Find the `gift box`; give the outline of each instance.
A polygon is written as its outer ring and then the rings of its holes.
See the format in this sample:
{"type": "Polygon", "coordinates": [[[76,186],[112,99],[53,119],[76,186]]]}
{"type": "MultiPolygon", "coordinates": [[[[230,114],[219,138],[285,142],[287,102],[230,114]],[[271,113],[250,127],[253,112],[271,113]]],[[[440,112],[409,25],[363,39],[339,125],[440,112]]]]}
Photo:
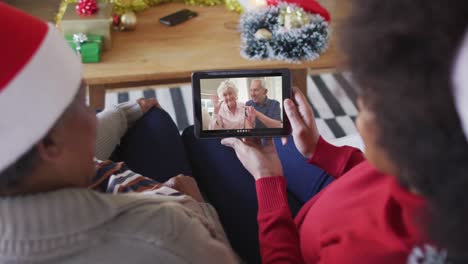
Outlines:
{"type": "Polygon", "coordinates": [[[101,61],[102,48],[104,40],[103,36],[91,35],[87,35],[81,34],[81,36],[71,35],[65,37],[70,46],[78,53],[80,54],[83,63],[95,63],[101,61]]]}
{"type": "Polygon", "coordinates": [[[64,36],[71,36],[77,33],[83,33],[87,35],[92,35],[103,36],[104,40],[104,50],[108,50],[112,47],[111,36],[111,29],[112,21],[113,5],[109,3],[98,3],[99,9],[97,13],[93,15],[84,15],[82,16],[76,13],[75,4],[68,4],[67,8],[59,25],[60,30],[63,32],[64,36]]]}

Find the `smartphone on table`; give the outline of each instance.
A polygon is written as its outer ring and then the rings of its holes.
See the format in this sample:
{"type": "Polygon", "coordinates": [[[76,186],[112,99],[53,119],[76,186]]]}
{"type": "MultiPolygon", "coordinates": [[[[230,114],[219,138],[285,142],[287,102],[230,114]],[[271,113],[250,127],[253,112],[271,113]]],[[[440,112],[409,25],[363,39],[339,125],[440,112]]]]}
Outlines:
{"type": "Polygon", "coordinates": [[[197,16],[197,13],[188,9],[183,9],[174,13],[161,18],[160,18],[159,22],[163,24],[169,26],[173,26],[181,23],[197,16]]]}

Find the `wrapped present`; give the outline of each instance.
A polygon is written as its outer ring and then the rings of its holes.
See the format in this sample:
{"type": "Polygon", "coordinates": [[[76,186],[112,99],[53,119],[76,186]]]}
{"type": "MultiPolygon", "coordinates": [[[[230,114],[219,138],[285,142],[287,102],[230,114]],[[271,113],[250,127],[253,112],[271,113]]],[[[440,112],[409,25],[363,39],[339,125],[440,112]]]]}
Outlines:
{"type": "Polygon", "coordinates": [[[83,63],[93,63],[101,61],[102,48],[104,40],[103,36],[91,35],[86,35],[82,33],[77,34],[65,36],[66,40],[75,51],[80,54],[83,63]]]}
{"type": "Polygon", "coordinates": [[[104,3],[102,2],[98,4],[100,10],[95,14],[91,15],[81,16],[76,12],[75,8],[75,4],[70,3],[67,7],[62,19],[60,22],[59,27],[65,36],[71,36],[76,33],[83,33],[87,35],[96,35],[104,37],[104,50],[108,50],[112,47],[111,36],[111,28],[113,17],[112,18],[113,9],[113,5],[109,3],[104,3]]]}

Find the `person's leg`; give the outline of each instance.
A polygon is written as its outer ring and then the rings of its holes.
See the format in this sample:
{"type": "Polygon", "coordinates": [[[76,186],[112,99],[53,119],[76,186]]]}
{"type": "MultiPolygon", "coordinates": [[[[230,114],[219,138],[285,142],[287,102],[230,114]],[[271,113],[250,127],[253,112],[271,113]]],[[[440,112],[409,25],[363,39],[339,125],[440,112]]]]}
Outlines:
{"type": "MultiPolygon", "coordinates": [[[[260,258],[258,241],[257,210],[257,203],[254,179],[242,165],[231,148],[221,145],[219,139],[195,139],[192,126],[184,131],[182,136],[193,170],[193,175],[197,181],[202,191],[217,210],[224,228],[233,247],[240,256],[249,263],[260,263],[260,258]]],[[[289,197],[288,196],[292,213],[294,216],[306,200],[306,195],[310,195],[309,199],[317,192],[329,182],[328,176],[314,166],[307,164],[299,153],[292,153],[295,149],[291,142],[285,147],[278,145],[279,153],[288,183],[292,189],[297,189],[298,193],[289,197]],[[296,188],[300,183],[311,188],[307,191],[303,191],[303,188],[296,188]]]]}
{"type": "Polygon", "coordinates": [[[181,138],[178,129],[169,115],[163,110],[154,108],[150,110],[130,128],[122,139],[120,144],[112,155],[111,159],[115,161],[124,161],[130,169],[147,177],[152,178],[160,182],[164,182],[170,178],[179,174],[191,175],[191,170],[181,138]]]}

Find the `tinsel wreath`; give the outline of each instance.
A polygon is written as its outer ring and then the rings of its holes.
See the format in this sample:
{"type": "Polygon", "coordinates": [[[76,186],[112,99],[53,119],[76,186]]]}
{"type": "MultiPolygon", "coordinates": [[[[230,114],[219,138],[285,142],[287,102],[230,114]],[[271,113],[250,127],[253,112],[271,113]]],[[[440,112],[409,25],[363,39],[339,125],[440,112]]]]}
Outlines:
{"type": "Polygon", "coordinates": [[[297,62],[316,59],[327,49],[330,32],[328,23],[321,16],[306,12],[301,8],[294,5],[283,3],[276,6],[270,6],[246,12],[241,18],[240,22],[241,38],[241,55],[246,58],[250,59],[259,60],[271,59],[276,60],[282,60],[290,62],[297,62]],[[300,21],[290,28],[285,26],[285,16],[291,16],[286,20],[293,21],[300,21]]]}

